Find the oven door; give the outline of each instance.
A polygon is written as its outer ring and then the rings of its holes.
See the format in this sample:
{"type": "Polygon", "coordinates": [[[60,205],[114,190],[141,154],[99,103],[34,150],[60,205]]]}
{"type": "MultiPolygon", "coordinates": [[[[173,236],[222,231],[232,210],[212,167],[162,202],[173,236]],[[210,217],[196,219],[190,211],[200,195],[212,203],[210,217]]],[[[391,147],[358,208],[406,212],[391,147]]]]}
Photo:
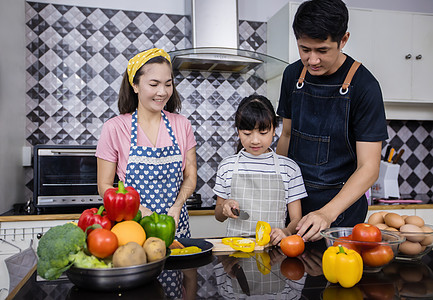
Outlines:
{"type": "Polygon", "coordinates": [[[34,157],[34,204],[36,207],[45,206],[62,206],[79,205],[102,204],[102,198],[98,195],[97,184],[97,160],[95,156],[96,146],[57,146],[39,145],[35,146],[34,157]]]}

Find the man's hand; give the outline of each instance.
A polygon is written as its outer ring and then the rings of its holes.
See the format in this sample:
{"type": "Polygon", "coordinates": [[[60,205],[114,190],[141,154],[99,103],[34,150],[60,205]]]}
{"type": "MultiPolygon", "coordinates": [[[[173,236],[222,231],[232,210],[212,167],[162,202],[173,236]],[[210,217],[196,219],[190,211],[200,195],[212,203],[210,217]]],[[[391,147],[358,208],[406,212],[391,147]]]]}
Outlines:
{"type": "Polygon", "coordinates": [[[305,241],[316,241],[322,238],[320,231],[330,227],[332,221],[325,214],[320,211],[322,210],[318,210],[311,212],[303,217],[299,222],[296,228],[297,234],[301,236],[305,241]]]}

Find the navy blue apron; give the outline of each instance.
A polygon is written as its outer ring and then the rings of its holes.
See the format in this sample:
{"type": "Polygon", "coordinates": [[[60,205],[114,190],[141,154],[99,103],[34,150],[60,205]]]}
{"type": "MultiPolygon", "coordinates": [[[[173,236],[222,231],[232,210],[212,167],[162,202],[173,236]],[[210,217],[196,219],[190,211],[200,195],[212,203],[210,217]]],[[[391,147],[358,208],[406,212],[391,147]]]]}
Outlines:
{"type": "MultiPolygon", "coordinates": [[[[142,205],[159,214],[166,214],[175,201],[182,181],[182,158],[180,149],[169,121],[166,115],[161,111],[162,118],[172,141],[173,145],[161,148],[137,146],[137,110],[132,115],[131,140],[131,144],[126,173],[125,180],[126,185],[134,187],[140,195],[142,205]]],[[[179,221],[176,233],[176,237],[181,238],[190,238],[189,219],[186,204],[184,204],[181,210],[179,221]]]]}
{"type": "MultiPolygon", "coordinates": [[[[302,214],[304,215],[321,208],[337,195],[347,180],[356,170],[357,164],[355,149],[355,144],[351,144],[348,134],[350,105],[351,101],[351,88],[350,83],[360,63],[354,62],[342,85],[327,85],[313,84],[304,80],[307,71],[304,67],[291,97],[292,105],[291,121],[292,119],[291,134],[288,156],[298,163],[301,169],[308,196],[302,200],[302,214]]],[[[338,217],[330,226],[353,226],[358,223],[364,222],[367,211],[367,201],[364,195],[338,217]]]]}

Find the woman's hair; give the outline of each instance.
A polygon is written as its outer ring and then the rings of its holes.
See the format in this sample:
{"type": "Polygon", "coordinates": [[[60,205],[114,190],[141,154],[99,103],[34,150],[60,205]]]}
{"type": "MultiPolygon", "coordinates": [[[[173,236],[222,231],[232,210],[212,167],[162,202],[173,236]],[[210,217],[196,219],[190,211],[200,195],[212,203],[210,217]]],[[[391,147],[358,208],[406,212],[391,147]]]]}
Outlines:
{"type": "Polygon", "coordinates": [[[278,125],[278,119],[275,113],[274,108],[272,104],[265,96],[257,95],[252,95],[247,97],[243,98],[239,105],[235,115],[235,127],[239,130],[252,130],[256,128],[262,131],[263,130],[274,128],[275,129],[278,125]]]}
{"type": "MultiPolygon", "coordinates": [[[[127,72],[125,71],[120,88],[119,95],[118,107],[120,114],[133,113],[137,109],[138,105],[138,95],[134,92],[133,88],[129,82],[127,72]]],[[[181,101],[178,93],[175,86],[174,81],[174,76],[172,70],[171,75],[173,88],[173,92],[164,109],[170,112],[179,112],[181,109],[181,101]]],[[[166,63],[171,67],[170,62],[162,56],[158,56],[151,59],[144,64],[137,72],[134,77],[133,82],[134,84],[138,84],[140,78],[144,73],[144,66],[152,63],[161,64],[166,63]]]]}
{"type": "Polygon", "coordinates": [[[294,21],[292,25],[296,39],[304,37],[315,39],[326,40],[330,37],[333,42],[337,42],[340,46],[341,39],[347,31],[348,21],[349,17],[348,10],[344,2],[340,0],[310,0],[302,3],[299,7],[295,15],[294,21]]]}

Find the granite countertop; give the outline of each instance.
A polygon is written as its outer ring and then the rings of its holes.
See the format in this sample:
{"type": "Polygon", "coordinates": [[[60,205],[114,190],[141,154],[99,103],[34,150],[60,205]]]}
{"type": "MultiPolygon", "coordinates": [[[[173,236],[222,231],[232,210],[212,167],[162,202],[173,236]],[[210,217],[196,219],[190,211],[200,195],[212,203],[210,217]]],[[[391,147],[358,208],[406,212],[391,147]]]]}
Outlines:
{"type": "Polygon", "coordinates": [[[303,254],[296,258],[289,258],[284,255],[276,248],[270,248],[266,251],[245,256],[216,255],[216,253],[204,257],[170,261],[166,262],[164,269],[158,279],[137,288],[123,291],[102,293],[95,291],[84,290],[77,287],[66,278],[61,280],[51,281],[37,281],[35,269],[31,270],[9,296],[16,299],[36,299],[49,298],[54,300],[59,299],[97,299],[101,298],[112,299],[140,299],[145,295],[153,299],[172,299],[176,291],[191,299],[224,299],[229,296],[241,299],[247,298],[247,291],[254,297],[266,298],[297,299],[337,299],[338,294],[345,299],[407,299],[416,296],[425,299],[432,299],[433,291],[428,287],[433,279],[433,253],[431,252],[418,261],[407,261],[395,260],[381,271],[373,273],[364,272],[361,281],[350,289],[344,289],[338,284],[330,284],[322,274],[321,257],[325,247],[324,242],[306,243],[306,248],[303,254]],[[249,289],[241,288],[240,277],[230,276],[230,267],[236,263],[241,266],[249,289]],[[170,288],[164,279],[182,273],[184,279],[183,283],[171,279],[171,287],[176,282],[177,289],[170,288]],[[263,255],[268,256],[268,260],[264,259],[263,255]]]}

